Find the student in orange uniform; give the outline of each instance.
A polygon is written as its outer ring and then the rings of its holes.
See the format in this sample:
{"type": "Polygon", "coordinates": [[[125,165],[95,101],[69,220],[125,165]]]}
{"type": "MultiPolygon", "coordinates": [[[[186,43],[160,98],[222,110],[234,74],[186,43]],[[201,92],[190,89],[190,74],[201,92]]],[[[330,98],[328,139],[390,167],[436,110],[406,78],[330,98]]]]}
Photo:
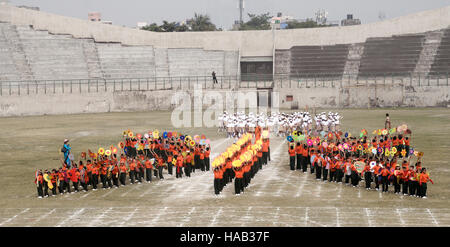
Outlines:
{"type": "Polygon", "coordinates": [[[296,150],[296,155],[297,161],[296,166],[296,170],[300,170],[301,168],[302,152],[302,147],[300,143],[298,142],[297,142],[295,150],[296,150]]]}
{"type": "Polygon", "coordinates": [[[411,165],[408,174],[409,192],[409,195],[412,196],[416,196],[416,193],[418,189],[418,181],[417,176],[418,178],[416,171],[415,172],[414,166],[411,165]]]}
{"type": "Polygon", "coordinates": [[[364,176],[365,186],[366,190],[370,190],[371,189],[372,175],[372,174],[369,163],[366,163],[366,164],[362,172],[361,176],[364,176]]]}
{"type": "Polygon", "coordinates": [[[243,167],[234,167],[235,179],[235,194],[238,195],[242,192],[244,191],[243,182],[243,176],[244,172],[242,168],[243,167]]]}
{"type": "Polygon", "coordinates": [[[419,176],[419,196],[425,199],[426,198],[427,186],[427,182],[430,181],[433,185],[434,183],[429,176],[426,171],[426,168],[422,168],[421,172],[419,176]]]}
{"type": "Polygon", "coordinates": [[[96,190],[97,190],[98,181],[99,175],[99,168],[97,164],[95,164],[92,169],[92,184],[94,192],[96,190]]]}
{"type": "Polygon", "coordinates": [[[216,195],[220,194],[221,191],[223,187],[223,176],[222,165],[215,167],[213,173],[214,171],[214,185],[215,193],[216,195]]]}
{"type": "Polygon", "coordinates": [[[210,153],[211,151],[209,146],[209,144],[207,148],[206,146],[206,150],[204,154],[205,156],[205,167],[206,171],[209,171],[210,169],[210,153]]]}
{"type": "Polygon", "coordinates": [[[120,174],[119,175],[119,179],[122,186],[126,186],[126,180],[127,168],[125,164],[126,163],[121,161],[121,163],[119,169],[120,174]]]}
{"type": "Polygon", "coordinates": [[[294,147],[294,145],[290,145],[288,151],[290,158],[290,170],[295,170],[295,163],[296,155],[296,151],[294,147]]]}
{"type": "Polygon", "coordinates": [[[306,173],[307,171],[307,167],[309,158],[309,150],[306,144],[303,144],[303,147],[301,151],[301,164],[303,173],[306,173]]]}
{"type": "Polygon", "coordinates": [[[57,174],[56,169],[53,169],[51,175],[51,182],[53,186],[52,191],[52,196],[55,196],[57,193],[57,186],[58,172],[57,174]]]}
{"type": "Polygon", "coordinates": [[[37,187],[38,197],[39,198],[43,198],[43,192],[44,180],[43,175],[41,170],[39,170],[35,178],[35,183],[37,187]]]}
{"type": "Polygon", "coordinates": [[[152,182],[152,172],[153,166],[151,162],[148,158],[148,156],[145,161],[146,180],[148,184],[149,183],[152,182]]]}
{"type": "Polygon", "coordinates": [[[135,159],[132,159],[130,163],[129,164],[129,171],[130,183],[133,184],[135,184],[133,183],[137,180],[135,180],[135,176],[136,164],[135,159]]]}
{"type": "Polygon", "coordinates": [[[390,174],[390,173],[389,169],[385,166],[381,169],[380,173],[382,186],[382,192],[388,192],[388,188],[389,182],[388,178],[390,174]]]}
{"type": "Polygon", "coordinates": [[[164,179],[163,174],[164,162],[163,158],[159,157],[158,158],[158,172],[159,178],[160,180],[164,179]]]}
{"type": "Polygon", "coordinates": [[[403,195],[408,195],[409,179],[409,173],[408,166],[403,166],[402,169],[400,176],[400,182],[402,186],[402,191],[403,195]]]}

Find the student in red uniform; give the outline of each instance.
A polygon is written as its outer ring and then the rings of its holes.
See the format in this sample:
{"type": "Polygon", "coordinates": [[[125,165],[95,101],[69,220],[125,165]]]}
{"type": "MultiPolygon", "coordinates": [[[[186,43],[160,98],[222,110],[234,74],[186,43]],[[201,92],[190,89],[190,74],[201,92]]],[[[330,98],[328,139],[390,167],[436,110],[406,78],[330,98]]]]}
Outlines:
{"type": "Polygon", "coordinates": [[[364,176],[365,186],[366,190],[370,190],[371,188],[372,177],[372,173],[370,167],[370,166],[367,162],[361,174],[361,176],[364,176]]]}
{"type": "Polygon", "coordinates": [[[382,192],[388,192],[388,188],[389,182],[388,178],[390,174],[390,173],[389,169],[385,166],[381,169],[380,173],[382,186],[382,192]]]}
{"type": "Polygon", "coordinates": [[[151,160],[148,159],[148,156],[145,161],[146,180],[148,184],[149,183],[152,182],[152,172],[153,166],[151,160]]]}
{"type": "Polygon", "coordinates": [[[299,170],[301,169],[302,152],[302,147],[300,143],[298,142],[296,145],[296,149],[295,147],[296,153],[297,162],[296,165],[296,169],[299,170]]]}
{"type": "Polygon", "coordinates": [[[191,150],[188,150],[186,151],[187,153],[185,157],[185,166],[184,171],[186,176],[189,177],[190,177],[191,172],[192,168],[192,163],[193,159],[191,154],[191,150]]]}
{"type": "Polygon", "coordinates": [[[235,194],[238,195],[242,192],[244,192],[243,181],[243,176],[244,172],[242,168],[243,167],[234,167],[235,179],[235,194]]]}
{"type": "Polygon", "coordinates": [[[158,172],[159,178],[160,180],[164,179],[163,174],[164,162],[163,158],[159,157],[158,158],[158,172]]]}
{"type": "Polygon", "coordinates": [[[116,161],[115,163],[114,161],[114,164],[112,170],[112,177],[114,186],[117,188],[119,187],[119,168],[116,161]]]}
{"type": "Polygon", "coordinates": [[[402,191],[403,195],[408,195],[409,179],[409,173],[408,166],[403,166],[402,169],[400,176],[400,182],[402,186],[402,191]]]}
{"type": "Polygon", "coordinates": [[[417,176],[418,178],[416,171],[415,172],[414,166],[411,165],[409,169],[408,175],[409,191],[409,195],[412,196],[416,196],[416,192],[418,189],[418,181],[417,176]]]}
{"type": "Polygon", "coordinates": [[[303,148],[301,150],[301,164],[303,173],[306,173],[307,171],[307,167],[309,158],[309,149],[306,144],[303,144],[303,148]]]}
{"type": "Polygon", "coordinates": [[[433,185],[434,183],[429,176],[426,171],[426,168],[422,168],[421,172],[419,176],[419,190],[420,192],[419,196],[425,199],[426,198],[427,186],[427,182],[430,181],[433,185]]]}
{"type": "Polygon", "coordinates": [[[214,171],[214,185],[215,193],[216,195],[220,194],[221,191],[223,187],[223,181],[222,183],[223,177],[222,165],[219,166],[215,167],[213,173],[214,171]]]}
{"type": "Polygon", "coordinates": [[[133,161],[132,159],[130,163],[129,161],[129,172],[130,182],[132,185],[136,181],[135,178],[136,163],[134,158],[133,161]]]}
{"type": "Polygon", "coordinates": [[[41,170],[40,169],[37,173],[35,180],[35,183],[37,187],[38,197],[39,198],[43,198],[43,192],[44,180],[43,175],[41,170]]]}
{"type": "Polygon", "coordinates": [[[125,162],[121,161],[121,163],[119,169],[119,179],[122,186],[126,186],[126,180],[127,168],[125,164],[125,162]]]}
{"type": "Polygon", "coordinates": [[[94,191],[97,190],[98,181],[99,175],[99,168],[97,164],[95,164],[94,166],[93,164],[92,171],[92,184],[91,182],[94,191]]]}
{"type": "Polygon", "coordinates": [[[290,145],[288,151],[290,158],[290,170],[295,170],[295,163],[296,155],[296,151],[294,147],[294,145],[290,145]]]}
{"type": "Polygon", "coordinates": [[[52,191],[52,196],[55,196],[57,193],[57,184],[58,174],[56,170],[57,169],[53,169],[51,175],[51,182],[53,186],[52,191]]]}
{"type": "Polygon", "coordinates": [[[381,182],[381,177],[380,175],[382,167],[381,168],[380,164],[378,160],[375,160],[376,163],[374,167],[373,165],[373,171],[375,183],[375,188],[378,192],[379,189],[379,186],[381,182]]]}
{"type": "Polygon", "coordinates": [[[205,154],[205,167],[206,171],[209,171],[210,169],[210,151],[211,151],[209,146],[205,148],[207,149],[206,150],[204,154],[205,154]]]}

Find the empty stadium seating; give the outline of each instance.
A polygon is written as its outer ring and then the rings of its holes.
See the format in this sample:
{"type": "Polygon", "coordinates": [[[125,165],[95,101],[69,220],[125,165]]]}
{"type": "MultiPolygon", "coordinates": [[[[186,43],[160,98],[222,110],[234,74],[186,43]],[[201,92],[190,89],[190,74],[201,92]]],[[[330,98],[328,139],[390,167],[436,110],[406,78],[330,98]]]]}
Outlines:
{"type": "Polygon", "coordinates": [[[290,71],[291,75],[314,74],[331,74],[335,75],[342,74],[344,70],[345,65],[348,55],[348,45],[336,45],[332,46],[295,46],[291,48],[291,54],[290,71]]]}
{"type": "Polygon", "coordinates": [[[450,29],[446,29],[443,31],[443,35],[436,55],[433,63],[430,70],[430,74],[434,75],[441,74],[445,74],[450,73],[450,29]]]}
{"type": "Polygon", "coordinates": [[[105,79],[171,77],[200,76],[209,77],[214,70],[218,76],[227,75],[237,76],[238,66],[238,52],[230,51],[207,51],[202,49],[186,48],[175,49],[157,48],[150,46],[127,46],[120,43],[104,43],[96,42],[92,39],[81,39],[75,38],[71,35],[53,34],[43,30],[36,30],[31,26],[18,26],[0,22],[0,81],[48,80],[83,79],[101,78],[105,79]]]}
{"type": "Polygon", "coordinates": [[[359,69],[359,76],[366,76],[388,74],[403,75],[407,75],[413,72],[418,61],[420,53],[421,53],[425,35],[421,34],[415,35],[406,35],[383,38],[370,38],[366,40],[362,57],[359,69]]]}

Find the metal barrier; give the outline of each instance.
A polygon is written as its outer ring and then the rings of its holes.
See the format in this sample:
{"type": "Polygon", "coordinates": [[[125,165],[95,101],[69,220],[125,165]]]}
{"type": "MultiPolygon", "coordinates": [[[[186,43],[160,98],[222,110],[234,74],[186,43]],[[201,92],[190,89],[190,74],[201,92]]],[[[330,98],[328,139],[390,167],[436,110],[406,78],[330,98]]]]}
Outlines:
{"type": "Polygon", "coordinates": [[[356,74],[337,74],[323,73],[321,74],[305,74],[289,75],[283,74],[267,75],[217,76],[217,81],[215,84],[211,76],[160,77],[146,78],[128,78],[104,79],[104,78],[92,79],[37,80],[9,81],[0,81],[0,96],[7,95],[54,94],[59,93],[87,93],[110,92],[133,91],[181,90],[187,90],[194,89],[196,84],[203,89],[216,89],[261,88],[323,88],[346,87],[369,86],[430,86],[434,87],[438,86],[449,86],[449,78],[448,73],[442,74],[368,74],[364,75],[356,74]]]}

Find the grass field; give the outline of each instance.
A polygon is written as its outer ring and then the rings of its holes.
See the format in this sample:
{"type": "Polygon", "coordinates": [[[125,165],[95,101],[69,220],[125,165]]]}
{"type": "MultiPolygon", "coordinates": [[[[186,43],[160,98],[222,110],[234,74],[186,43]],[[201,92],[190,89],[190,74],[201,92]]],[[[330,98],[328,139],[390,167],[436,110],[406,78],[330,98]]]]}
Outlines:
{"type": "MultiPolygon", "coordinates": [[[[337,110],[343,115],[342,130],[357,134],[363,127],[370,131],[384,126],[384,115],[389,111],[393,126],[407,122],[413,133],[411,144],[415,149],[425,152],[423,162],[435,184],[429,184],[427,200],[392,194],[393,188],[386,194],[334,183],[324,183],[315,180],[312,175],[289,170],[287,148],[284,139],[274,137],[271,142],[272,161],[257,174],[244,194],[235,197],[232,185],[228,185],[219,197],[214,196],[212,172],[197,172],[190,178],[177,179],[165,174],[165,180],[127,186],[115,189],[82,192],[41,199],[37,198],[36,188],[33,182],[35,169],[59,168],[61,155],[60,150],[64,138],[69,138],[75,157],[88,148],[95,150],[101,146],[116,145],[121,139],[121,133],[126,129],[141,132],[156,128],[160,130],[171,129],[170,112],[113,113],[54,116],[0,118],[0,128],[4,131],[0,136],[0,198],[0,226],[450,226],[450,108],[432,108],[428,109],[394,109],[372,110],[363,109],[337,110]]],[[[203,133],[212,140],[212,159],[234,142],[212,128],[176,129],[191,135],[203,133]]]]}

